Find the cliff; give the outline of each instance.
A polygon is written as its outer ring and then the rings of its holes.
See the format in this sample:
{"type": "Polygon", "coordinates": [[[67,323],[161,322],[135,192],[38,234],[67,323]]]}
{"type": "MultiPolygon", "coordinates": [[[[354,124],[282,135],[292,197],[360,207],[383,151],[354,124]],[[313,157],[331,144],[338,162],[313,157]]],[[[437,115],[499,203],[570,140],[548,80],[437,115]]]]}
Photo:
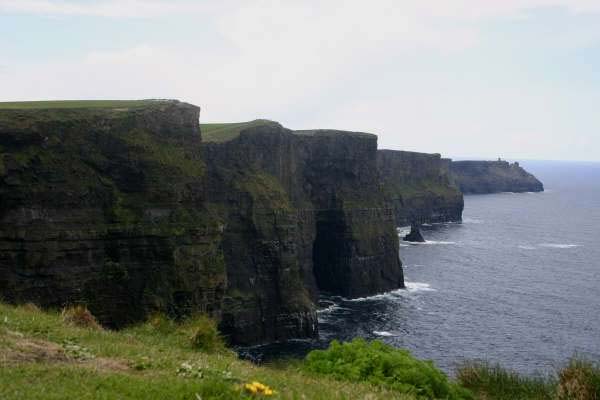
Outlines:
{"type": "Polygon", "coordinates": [[[199,310],[218,316],[227,281],[220,243],[221,234],[204,201],[205,168],[200,156],[199,107],[174,101],[151,101],[130,106],[118,102],[110,106],[0,110],[0,142],[2,157],[0,180],[0,292],[5,300],[16,302],[32,301],[47,307],[61,307],[68,303],[85,303],[105,325],[117,327],[142,319],[150,312],[164,311],[176,316],[199,310]]]}
{"type": "Polygon", "coordinates": [[[537,178],[523,169],[517,162],[513,163],[498,160],[500,161],[452,161],[450,166],[451,178],[464,194],[478,194],[502,192],[539,192],[544,190],[543,185],[537,178]]]}
{"type": "Polygon", "coordinates": [[[222,330],[233,343],[247,344],[314,336],[318,332],[314,301],[320,290],[354,298],[404,286],[393,219],[377,180],[377,138],[369,134],[333,131],[294,132],[268,121],[226,127],[225,132],[212,132],[222,143],[201,143],[198,107],[175,101],[144,101],[140,102],[83,102],[68,104],[26,104],[0,108],[0,292],[5,300],[16,303],[31,301],[50,308],[76,303],[85,303],[104,325],[118,327],[143,319],[153,312],[164,312],[176,318],[202,311],[220,320],[222,330]]]}
{"type": "Polygon", "coordinates": [[[377,165],[381,181],[388,201],[393,209],[397,226],[436,222],[461,221],[464,204],[462,194],[455,185],[451,183],[449,175],[450,160],[441,158],[440,154],[433,154],[388,150],[378,150],[377,155],[377,165]]]}
{"type": "MultiPolygon", "coordinates": [[[[228,278],[238,297],[225,304],[222,329],[242,343],[248,336],[247,329],[240,325],[244,315],[253,314],[259,305],[274,304],[292,310],[299,305],[312,305],[320,290],[352,298],[403,287],[403,276],[398,254],[398,239],[395,233],[392,213],[385,205],[383,194],[377,183],[376,154],[377,138],[373,135],[349,132],[326,131],[293,132],[276,123],[265,121],[232,134],[230,130],[222,133],[232,139],[205,144],[204,155],[212,181],[210,198],[222,204],[232,204],[227,208],[230,237],[225,246],[225,259],[237,268],[228,269],[228,278]],[[278,268],[289,276],[270,298],[264,298],[265,290],[260,290],[262,301],[252,298],[256,293],[249,278],[256,270],[258,244],[269,249],[260,254],[276,255],[278,268]],[[288,287],[297,285],[296,277],[299,273],[303,290],[298,299],[290,298],[288,287]],[[249,195],[248,203],[240,203],[235,199],[228,199],[237,189],[249,195]],[[233,226],[251,230],[245,239],[233,226]],[[277,241],[271,232],[276,232],[277,241]]],[[[307,319],[302,325],[315,324],[313,315],[307,319]]],[[[272,278],[266,273],[263,280],[270,283],[272,278]]]]}

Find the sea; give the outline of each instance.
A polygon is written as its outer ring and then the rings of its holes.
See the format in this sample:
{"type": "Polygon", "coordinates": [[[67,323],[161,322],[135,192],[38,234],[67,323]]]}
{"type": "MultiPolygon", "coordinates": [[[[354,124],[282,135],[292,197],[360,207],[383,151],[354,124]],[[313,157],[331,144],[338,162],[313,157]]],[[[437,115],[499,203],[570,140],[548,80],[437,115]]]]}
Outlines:
{"type": "MultiPolygon", "coordinates": [[[[600,361],[600,163],[536,161],[521,161],[521,165],[544,182],[545,191],[540,193],[504,193],[466,196],[462,223],[427,224],[421,229],[426,243],[415,244],[401,241],[400,255],[404,265],[406,288],[374,296],[350,300],[333,296],[321,296],[319,304],[319,340],[305,340],[239,349],[241,356],[259,361],[282,357],[300,357],[313,349],[326,347],[331,340],[350,340],[356,337],[381,340],[395,347],[408,349],[418,358],[430,360],[452,376],[458,365],[468,360],[484,360],[529,375],[546,375],[555,371],[574,355],[600,361]]],[[[409,227],[398,227],[400,237],[408,232],[409,227]]]]}

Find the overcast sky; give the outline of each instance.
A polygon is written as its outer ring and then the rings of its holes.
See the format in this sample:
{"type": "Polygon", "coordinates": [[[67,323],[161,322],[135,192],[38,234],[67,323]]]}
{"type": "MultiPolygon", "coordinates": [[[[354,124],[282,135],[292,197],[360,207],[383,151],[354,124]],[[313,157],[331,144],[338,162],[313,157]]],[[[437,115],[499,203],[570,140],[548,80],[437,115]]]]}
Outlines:
{"type": "Polygon", "coordinates": [[[83,1],[0,0],[0,100],[176,98],[202,106],[201,122],[243,121],[267,117],[293,129],[330,128],[364,131],[379,134],[379,147],[439,153],[447,156],[527,159],[600,160],[600,0],[532,0],[248,1],[180,1],[118,0],[83,1]]]}

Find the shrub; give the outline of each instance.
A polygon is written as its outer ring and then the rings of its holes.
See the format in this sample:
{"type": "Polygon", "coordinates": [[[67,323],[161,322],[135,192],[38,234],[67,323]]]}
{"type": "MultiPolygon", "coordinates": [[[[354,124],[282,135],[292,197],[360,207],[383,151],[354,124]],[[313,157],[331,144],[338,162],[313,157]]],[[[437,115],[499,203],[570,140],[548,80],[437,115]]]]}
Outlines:
{"type": "Polygon", "coordinates": [[[551,378],[532,377],[522,376],[515,372],[505,369],[498,365],[491,365],[485,362],[472,361],[464,364],[459,367],[457,371],[457,379],[462,385],[485,398],[502,400],[525,399],[530,399],[549,400],[554,398],[553,392],[555,385],[551,378]]]}
{"type": "Polygon", "coordinates": [[[433,365],[432,361],[421,361],[414,358],[407,350],[397,349],[378,341],[369,342],[362,339],[356,339],[351,342],[341,344],[334,340],[328,349],[311,351],[307,356],[303,367],[310,372],[326,375],[330,375],[337,379],[356,382],[363,381],[395,390],[422,398],[465,399],[472,399],[471,395],[467,390],[448,380],[447,376],[433,365]]]}
{"type": "Polygon", "coordinates": [[[217,327],[216,321],[205,315],[197,315],[184,322],[179,329],[187,333],[191,344],[193,348],[207,352],[215,352],[224,350],[226,347],[217,327]]]}
{"type": "Polygon", "coordinates": [[[70,325],[83,328],[94,329],[100,330],[102,328],[90,311],[83,305],[76,305],[74,306],[66,307],[63,309],[61,314],[63,322],[70,325]]]}
{"type": "Polygon", "coordinates": [[[557,389],[557,398],[560,400],[600,400],[600,368],[598,365],[588,361],[575,358],[571,360],[567,366],[561,370],[558,374],[559,381],[557,389]]]}
{"type": "Polygon", "coordinates": [[[151,326],[153,330],[163,334],[168,334],[174,332],[176,328],[176,323],[165,315],[161,313],[153,313],[148,319],[147,323],[151,326]]]}

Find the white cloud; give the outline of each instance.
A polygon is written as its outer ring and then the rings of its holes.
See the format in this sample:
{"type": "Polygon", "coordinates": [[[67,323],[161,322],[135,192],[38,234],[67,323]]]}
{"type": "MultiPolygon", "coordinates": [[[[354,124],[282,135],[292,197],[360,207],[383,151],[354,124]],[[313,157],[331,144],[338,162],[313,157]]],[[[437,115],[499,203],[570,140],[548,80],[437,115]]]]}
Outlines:
{"type": "Polygon", "coordinates": [[[408,15],[416,15],[472,19],[491,17],[517,15],[524,10],[542,7],[562,7],[577,13],[600,12],[600,3],[596,0],[459,0],[446,1],[400,0],[393,1],[383,0],[366,3],[362,1],[351,1],[339,2],[290,0],[284,1],[259,1],[227,0],[219,2],[184,0],[110,0],[88,1],[66,0],[0,0],[0,11],[9,13],[37,14],[55,16],[65,15],[78,16],[118,17],[124,18],[133,17],[141,17],[156,18],[171,15],[188,15],[196,13],[202,13],[219,8],[237,9],[242,8],[251,8],[278,9],[287,8],[291,10],[305,7],[318,8],[327,7],[336,8],[342,11],[362,6],[363,12],[368,14],[370,10],[384,10],[386,13],[395,9],[400,9],[408,15]]]}
{"type": "MultiPolygon", "coordinates": [[[[137,17],[158,18],[167,15],[197,15],[203,18],[185,41],[146,42],[117,50],[90,50],[61,60],[19,64],[3,61],[9,68],[0,71],[3,100],[103,98],[178,98],[202,106],[202,119],[212,121],[247,120],[260,117],[278,119],[294,128],[325,127],[378,132],[383,146],[474,156],[478,149],[491,149],[507,157],[520,151],[535,152],[540,145],[553,154],[561,153],[559,136],[568,136],[568,118],[578,116],[599,127],[598,117],[591,118],[592,112],[574,110],[579,101],[597,105],[598,96],[575,94],[569,104],[561,104],[559,91],[541,91],[532,87],[502,88],[493,72],[475,70],[465,62],[463,73],[444,75],[444,60],[460,59],[463,54],[484,47],[482,30],[491,18],[528,18],[533,7],[561,7],[573,14],[600,11],[600,3],[581,0],[461,0],[436,2],[383,0],[366,3],[362,1],[330,2],[282,1],[225,2],[208,9],[205,2],[116,1],[79,2],[67,1],[0,0],[0,12],[63,16],[137,17]],[[424,54],[441,64],[433,65],[421,62],[433,72],[419,73],[418,66],[405,66],[424,54]],[[471,80],[480,78],[484,84],[480,87],[471,80]],[[212,29],[209,41],[204,39],[208,29],[212,29]],[[527,143],[519,139],[523,135],[530,139],[527,143]]],[[[561,41],[587,45],[598,40],[600,30],[587,28],[547,40],[553,44],[561,41]]],[[[510,82],[511,75],[500,77],[510,82]]],[[[547,158],[565,158],[549,154],[547,158]]]]}
{"type": "Polygon", "coordinates": [[[109,0],[85,2],[81,1],[49,0],[0,0],[0,12],[11,13],[34,14],[53,16],[89,16],[119,18],[157,18],[175,14],[202,13],[212,9],[206,2],[171,0],[167,1],[155,0],[109,0]]]}

